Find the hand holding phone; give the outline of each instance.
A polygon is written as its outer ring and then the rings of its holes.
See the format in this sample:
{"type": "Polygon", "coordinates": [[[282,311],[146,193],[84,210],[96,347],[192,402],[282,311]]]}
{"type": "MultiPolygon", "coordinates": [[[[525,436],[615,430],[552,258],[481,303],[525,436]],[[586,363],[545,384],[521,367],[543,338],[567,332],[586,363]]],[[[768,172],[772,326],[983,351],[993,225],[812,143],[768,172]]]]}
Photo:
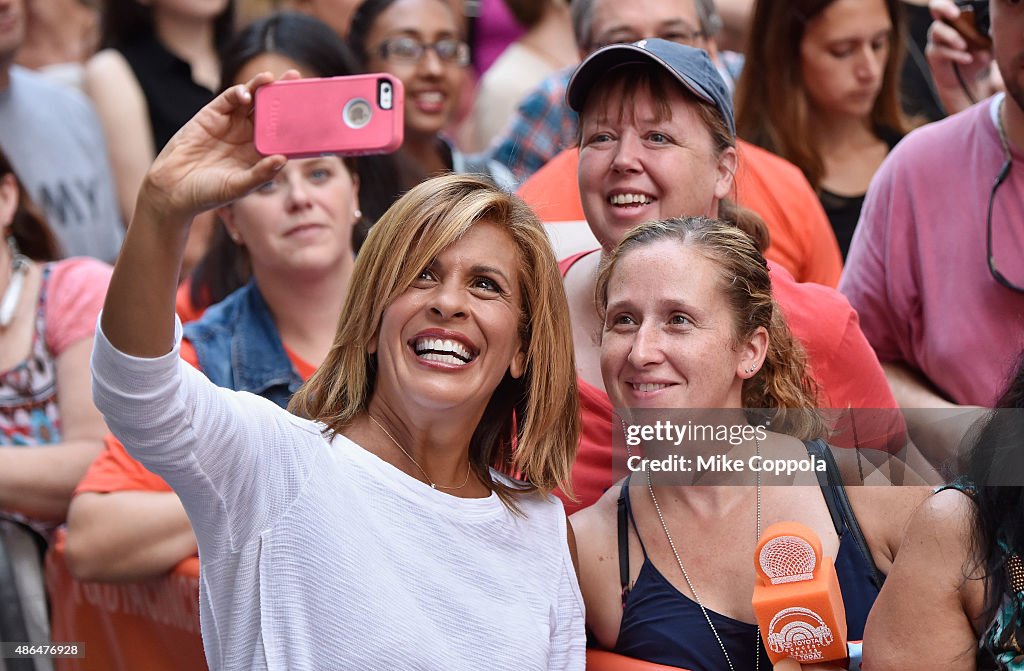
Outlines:
{"type": "Polygon", "coordinates": [[[991,48],[992,44],[989,35],[990,20],[989,15],[989,0],[954,0],[960,11],[960,17],[946,21],[967,41],[970,50],[985,50],[991,48]]]}
{"type": "Polygon", "coordinates": [[[403,138],[404,91],[401,81],[388,74],[378,73],[352,76],[281,81],[259,88],[255,93],[254,143],[258,152],[264,155],[282,154],[290,158],[298,158],[331,154],[347,156],[391,153],[401,146],[403,138]]]}

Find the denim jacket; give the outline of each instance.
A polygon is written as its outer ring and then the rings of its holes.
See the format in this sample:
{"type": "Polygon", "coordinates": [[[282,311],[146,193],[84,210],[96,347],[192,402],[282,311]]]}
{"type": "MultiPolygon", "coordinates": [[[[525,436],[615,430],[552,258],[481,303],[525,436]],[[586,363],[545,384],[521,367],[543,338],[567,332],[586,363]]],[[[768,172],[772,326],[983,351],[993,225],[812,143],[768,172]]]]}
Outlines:
{"type": "Polygon", "coordinates": [[[239,391],[247,391],[273,401],[282,407],[286,407],[291,396],[302,385],[302,380],[294,370],[266,304],[254,280],[250,280],[247,284],[207,310],[201,318],[184,326],[184,336],[194,346],[202,372],[217,385],[239,391]]]}

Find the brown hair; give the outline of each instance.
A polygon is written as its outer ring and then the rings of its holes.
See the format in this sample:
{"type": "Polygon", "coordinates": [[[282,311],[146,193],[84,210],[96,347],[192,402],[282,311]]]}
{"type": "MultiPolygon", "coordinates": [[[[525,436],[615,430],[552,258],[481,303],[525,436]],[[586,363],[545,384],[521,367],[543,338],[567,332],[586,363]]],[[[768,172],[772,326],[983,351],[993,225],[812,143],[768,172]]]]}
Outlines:
{"type": "Polygon", "coordinates": [[[537,490],[546,493],[558,486],[571,497],[570,476],[580,432],[580,415],[568,307],[553,251],[538,218],[522,201],[480,178],[464,175],[445,175],[421,183],[396,202],[372,229],[356,261],[335,341],[323,365],[293,397],[289,409],[323,423],[329,433],[340,432],[366,410],[375,387],[376,356],[366,353],[387,308],[439,254],[479,222],[492,222],[507,231],[518,249],[522,311],[519,333],[526,359],[525,372],[518,380],[507,374],[495,390],[470,443],[470,461],[475,473],[513,508],[512,492],[537,490]],[[520,488],[493,481],[487,469],[491,468],[526,481],[520,488]]]}
{"type": "Polygon", "coordinates": [[[663,240],[673,240],[696,249],[719,267],[720,285],[729,303],[735,322],[734,346],[752,335],[761,326],[768,332],[769,344],[763,364],[756,374],[742,383],[742,407],[752,411],[747,414],[760,423],[769,418],[774,429],[807,441],[826,435],[827,429],[816,407],[817,387],[807,371],[806,354],[791,332],[772,296],[771,281],[766,261],[749,236],[728,223],[704,217],[686,217],[649,222],[630,230],[620,243],[603,259],[595,289],[595,299],[602,322],[606,319],[609,282],[619,261],[632,250],[663,240]]]}
{"type": "MultiPolygon", "coordinates": [[[[824,163],[818,148],[809,141],[814,120],[808,96],[803,82],[801,64],[801,45],[808,23],[836,0],[793,0],[786,2],[759,0],[756,4],[746,51],[747,56],[736,92],[736,119],[739,136],[782,157],[799,166],[814,189],[819,189],[824,175],[824,163]]],[[[884,0],[893,28],[888,60],[885,67],[881,89],[869,116],[874,128],[887,128],[901,134],[907,133],[912,125],[902,111],[900,99],[900,76],[905,42],[903,18],[899,0],[884,0]]]]}
{"type": "MultiPolygon", "coordinates": [[[[61,256],[59,244],[40,209],[34,204],[15,172],[5,153],[0,149],[0,177],[11,174],[17,187],[18,205],[9,226],[10,233],[22,254],[36,261],[53,261],[61,256]]],[[[6,234],[6,230],[0,232],[6,234]]]]}
{"type": "Polygon", "coordinates": [[[527,30],[533,28],[542,18],[546,9],[545,5],[553,0],[504,0],[504,3],[519,24],[527,30]]]}
{"type": "MultiPolygon", "coordinates": [[[[632,102],[639,93],[647,93],[653,103],[657,121],[671,118],[673,111],[667,95],[669,90],[676,90],[695,107],[711,138],[716,157],[722,155],[727,149],[736,147],[736,139],[719,110],[712,104],[700,99],[674,79],[665,69],[648,64],[633,63],[613,69],[589,92],[581,112],[576,144],[580,144],[584,118],[596,114],[598,109],[620,118],[632,113],[632,102]]],[[[765,252],[771,241],[767,226],[757,213],[739,205],[732,199],[722,199],[719,203],[719,218],[741,229],[753,239],[761,252],[765,252]]]]}

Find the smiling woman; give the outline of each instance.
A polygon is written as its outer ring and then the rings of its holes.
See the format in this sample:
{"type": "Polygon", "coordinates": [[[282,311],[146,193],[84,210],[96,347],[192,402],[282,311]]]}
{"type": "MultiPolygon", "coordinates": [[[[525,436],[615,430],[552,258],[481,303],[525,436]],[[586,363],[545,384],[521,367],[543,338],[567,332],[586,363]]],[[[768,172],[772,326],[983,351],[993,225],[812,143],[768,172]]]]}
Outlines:
{"type": "Polygon", "coordinates": [[[348,42],[368,72],[388,72],[401,79],[405,88],[405,139],[400,153],[403,183],[409,188],[430,176],[446,172],[488,174],[497,184],[512,188],[514,181],[510,173],[501,165],[484,157],[463,155],[443,134],[454,119],[468,72],[470,53],[452,8],[446,0],[365,0],[355,12],[348,42]]]}
{"type": "Polygon", "coordinates": [[[300,419],[265,399],[217,387],[177,358],[180,329],[173,318],[173,289],[189,220],[198,211],[230,201],[269,181],[291,189],[319,169],[292,171],[282,156],[259,157],[252,144],[251,106],[254,90],[273,78],[265,73],[215,99],[175,137],[151,168],[108,296],[93,359],[96,403],[130,452],[174,487],[193,523],[200,551],[203,642],[211,669],[428,668],[583,669],[583,612],[563,507],[548,492],[567,483],[578,437],[579,421],[568,312],[555,261],[541,224],[521,201],[474,177],[447,176],[420,184],[389,209],[372,230],[356,263],[335,341],[323,365],[294,398],[291,407],[310,419],[300,419]]]}

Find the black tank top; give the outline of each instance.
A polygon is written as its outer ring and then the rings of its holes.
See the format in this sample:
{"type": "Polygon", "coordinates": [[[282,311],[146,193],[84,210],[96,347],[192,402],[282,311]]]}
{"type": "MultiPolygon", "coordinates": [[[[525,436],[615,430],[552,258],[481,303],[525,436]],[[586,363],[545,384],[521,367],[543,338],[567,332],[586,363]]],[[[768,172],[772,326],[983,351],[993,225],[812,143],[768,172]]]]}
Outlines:
{"type": "Polygon", "coordinates": [[[159,152],[167,142],[196,112],[213,99],[213,92],[193,81],[191,67],[169,51],[153,36],[130,41],[116,48],[128,62],[140,85],[147,104],[155,151],[159,152]]]}
{"type": "MultiPolygon", "coordinates": [[[[659,664],[684,668],[690,671],[716,671],[726,667],[722,651],[697,603],[677,590],[649,560],[641,538],[644,561],[637,579],[631,589],[624,588],[624,608],[619,633],[614,652],[659,664]]],[[[856,523],[844,491],[833,485],[823,485],[821,489],[831,514],[840,542],[835,563],[847,616],[848,641],[861,641],[868,613],[879,591],[880,576],[869,555],[865,555],[857,540],[861,532],[850,527],[856,523]]],[[[711,619],[736,669],[755,669],[755,654],[760,655],[760,669],[771,669],[772,665],[759,636],[757,626],[708,610],[711,619]]],[[[629,478],[622,485],[620,498],[625,514],[620,516],[620,526],[626,519],[636,529],[628,494],[629,478]]],[[[818,454],[822,446],[809,443],[808,450],[818,454]]],[[[620,563],[623,551],[623,535],[620,528],[620,563]]]]}

